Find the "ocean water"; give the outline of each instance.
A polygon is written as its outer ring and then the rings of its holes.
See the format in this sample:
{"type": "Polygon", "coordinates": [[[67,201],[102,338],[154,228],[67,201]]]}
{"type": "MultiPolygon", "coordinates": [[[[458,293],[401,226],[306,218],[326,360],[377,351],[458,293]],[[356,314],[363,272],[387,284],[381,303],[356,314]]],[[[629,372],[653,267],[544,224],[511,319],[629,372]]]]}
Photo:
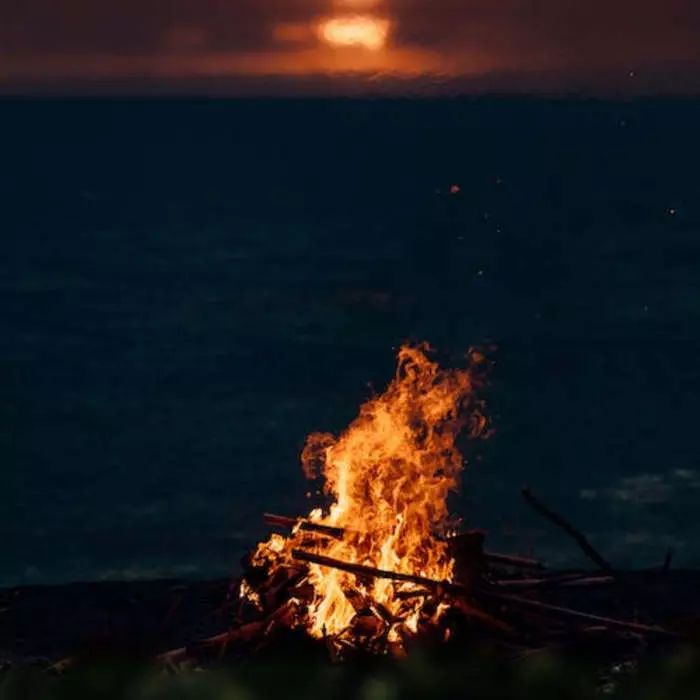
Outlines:
{"type": "Polygon", "coordinates": [[[490,547],[536,554],[559,566],[586,564],[574,545],[525,506],[518,492],[524,484],[576,522],[616,565],[652,566],[673,546],[679,566],[700,566],[700,459],[697,445],[700,327],[700,102],[645,100],[632,103],[491,99],[433,101],[3,101],[0,138],[0,585],[157,576],[215,577],[235,571],[242,553],[267,532],[259,519],[264,510],[296,515],[309,507],[298,455],[309,432],[343,430],[373,387],[380,390],[394,374],[396,347],[405,340],[431,341],[445,364],[455,364],[470,345],[494,343],[496,364],[485,396],[496,433],[489,441],[464,445],[468,463],[453,509],[474,525],[487,527],[490,547]]]}

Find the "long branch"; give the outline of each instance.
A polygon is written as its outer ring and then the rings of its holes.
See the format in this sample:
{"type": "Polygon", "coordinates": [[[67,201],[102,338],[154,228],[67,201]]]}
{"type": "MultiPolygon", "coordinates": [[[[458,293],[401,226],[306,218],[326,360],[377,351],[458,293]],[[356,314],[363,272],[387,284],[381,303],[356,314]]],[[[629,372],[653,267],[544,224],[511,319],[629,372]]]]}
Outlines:
{"type": "Polygon", "coordinates": [[[510,579],[500,580],[492,583],[495,587],[502,588],[529,589],[553,587],[557,588],[562,587],[590,587],[610,585],[616,582],[616,578],[609,576],[600,576],[596,577],[588,576],[580,576],[580,577],[562,580],[553,578],[527,579],[510,579]]]}
{"type": "Polygon", "coordinates": [[[425,577],[380,569],[370,566],[345,562],[329,557],[308,552],[304,550],[294,549],[291,554],[294,559],[348,572],[356,575],[377,578],[381,578],[412,583],[432,589],[443,588],[446,592],[463,593],[468,593],[472,590],[465,585],[446,581],[439,581],[425,577]]]}
{"type": "Polygon", "coordinates": [[[533,495],[529,488],[523,488],[522,493],[525,500],[541,515],[555,524],[562,529],[575,540],[583,552],[606,574],[612,574],[612,567],[593,547],[588,541],[585,536],[563,517],[554,512],[546,506],[533,495]]]}
{"type": "Polygon", "coordinates": [[[679,634],[657,626],[652,626],[605,617],[599,616],[545,603],[530,599],[484,590],[478,590],[479,595],[497,600],[535,609],[551,613],[556,615],[584,620],[591,622],[596,622],[606,626],[647,634],[657,634],[681,638],[679,634]]]}

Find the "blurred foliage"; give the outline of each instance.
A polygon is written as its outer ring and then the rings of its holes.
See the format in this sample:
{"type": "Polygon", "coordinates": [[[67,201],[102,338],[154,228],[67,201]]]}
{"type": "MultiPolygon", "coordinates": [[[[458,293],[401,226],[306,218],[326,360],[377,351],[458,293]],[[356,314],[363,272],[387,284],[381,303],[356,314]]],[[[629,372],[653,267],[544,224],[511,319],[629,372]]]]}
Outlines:
{"type": "Polygon", "coordinates": [[[334,665],[317,663],[269,661],[207,671],[193,670],[173,674],[158,667],[111,659],[85,663],[60,676],[35,669],[11,669],[0,673],[0,700],[232,700],[298,699],[321,700],[420,700],[427,698],[486,700],[584,700],[588,698],[609,697],[624,700],[700,700],[700,654],[694,650],[684,650],[669,658],[646,663],[637,669],[635,664],[620,664],[606,668],[564,660],[544,651],[506,665],[493,663],[483,658],[437,662],[426,655],[415,654],[403,661],[374,662],[367,664],[334,665]]]}

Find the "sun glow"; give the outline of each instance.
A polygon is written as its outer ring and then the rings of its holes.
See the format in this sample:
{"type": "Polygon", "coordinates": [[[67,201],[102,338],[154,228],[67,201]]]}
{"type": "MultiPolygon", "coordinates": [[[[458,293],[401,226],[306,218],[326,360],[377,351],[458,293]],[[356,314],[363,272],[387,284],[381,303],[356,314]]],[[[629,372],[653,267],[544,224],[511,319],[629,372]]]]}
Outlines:
{"type": "Polygon", "coordinates": [[[388,20],[366,15],[349,15],[347,16],[338,16],[323,20],[318,24],[318,34],[321,40],[333,47],[358,47],[374,51],[378,51],[385,47],[389,34],[390,24],[388,20]]]}

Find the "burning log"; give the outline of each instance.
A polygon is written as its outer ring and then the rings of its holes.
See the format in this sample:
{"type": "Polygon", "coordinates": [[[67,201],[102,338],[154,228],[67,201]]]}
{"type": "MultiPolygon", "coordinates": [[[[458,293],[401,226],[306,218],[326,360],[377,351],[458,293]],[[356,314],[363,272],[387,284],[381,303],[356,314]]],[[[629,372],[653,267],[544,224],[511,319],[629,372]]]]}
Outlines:
{"type": "Polygon", "coordinates": [[[403,591],[398,591],[395,593],[395,597],[400,600],[408,600],[414,598],[426,597],[435,593],[433,591],[426,589],[419,590],[403,591]]]}
{"type": "Polygon", "coordinates": [[[303,550],[293,550],[292,555],[294,559],[344,571],[360,576],[375,578],[381,578],[411,583],[431,588],[435,590],[461,594],[469,594],[472,589],[462,584],[445,581],[438,581],[425,577],[384,570],[369,566],[344,562],[326,556],[314,554],[303,550]]]}
{"type": "Polygon", "coordinates": [[[264,513],[263,518],[264,522],[270,525],[291,528],[299,527],[299,529],[304,531],[321,534],[336,539],[342,539],[347,532],[342,528],[328,526],[306,520],[302,518],[296,518],[267,513],[264,513]]]}

